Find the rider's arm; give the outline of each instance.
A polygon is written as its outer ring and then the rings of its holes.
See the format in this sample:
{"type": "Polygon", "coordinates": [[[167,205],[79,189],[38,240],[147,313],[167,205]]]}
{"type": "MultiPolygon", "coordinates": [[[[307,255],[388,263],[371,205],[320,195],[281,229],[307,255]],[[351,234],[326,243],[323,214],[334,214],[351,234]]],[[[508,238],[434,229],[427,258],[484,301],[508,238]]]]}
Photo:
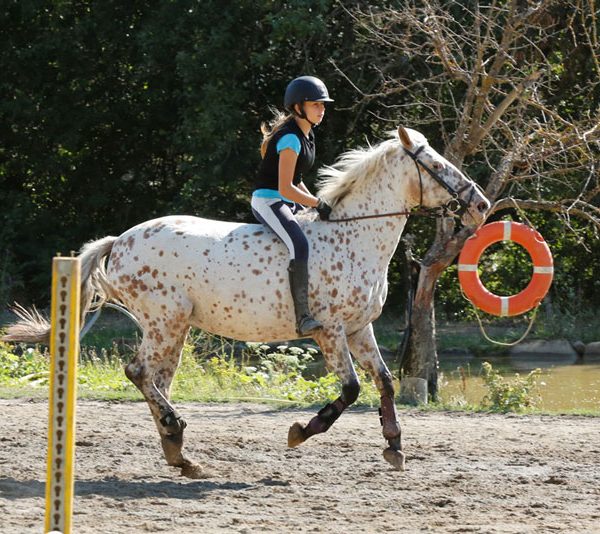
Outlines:
{"type": "Polygon", "coordinates": [[[293,184],[294,172],[298,156],[294,150],[288,148],[283,150],[279,154],[278,181],[278,190],[285,198],[306,206],[312,207],[316,207],[318,203],[318,198],[309,193],[307,189],[303,190],[299,187],[293,184]]]}
{"type": "Polygon", "coordinates": [[[312,195],[309,190],[303,182],[300,182],[297,186],[300,190],[307,194],[312,196],[312,195]]]}

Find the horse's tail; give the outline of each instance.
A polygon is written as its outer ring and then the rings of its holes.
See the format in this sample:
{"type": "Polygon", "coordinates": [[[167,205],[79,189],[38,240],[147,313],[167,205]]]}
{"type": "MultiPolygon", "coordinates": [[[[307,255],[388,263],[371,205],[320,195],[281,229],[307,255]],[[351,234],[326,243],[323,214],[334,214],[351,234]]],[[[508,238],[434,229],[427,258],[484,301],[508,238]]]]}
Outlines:
{"type": "MultiPolygon", "coordinates": [[[[104,302],[112,297],[111,287],[107,277],[104,259],[110,252],[117,237],[108,236],[98,240],[90,242],[84,245],[79,256],[81,261],[81,286],[80,307],[82,322],[86,314],[92,307],[97,310],[104,302]]],[[[8,326],[6,333],[2,338],[3,341],[49,344],[51,323],[34,308],[28,310],[17,304],[13,309],[18,318],[16,322],[8,326]]]]}

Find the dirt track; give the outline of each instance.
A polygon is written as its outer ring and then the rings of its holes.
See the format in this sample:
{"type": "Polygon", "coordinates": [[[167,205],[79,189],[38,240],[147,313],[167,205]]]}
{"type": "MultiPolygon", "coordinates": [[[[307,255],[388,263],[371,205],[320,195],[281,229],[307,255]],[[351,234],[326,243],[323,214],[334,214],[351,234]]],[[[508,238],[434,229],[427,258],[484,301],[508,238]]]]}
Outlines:
{"type": "MultiPolygon", "coordinates": [[[[164,465],[156,432],[145,403],[81,402],[78,407],[74,533],[207,532],[504,532],[600,532],[600,422],[598,418],[478,415],[401,411],[407,466],[405,473],[392,471],[382,457],[383,442],[375,409],[356,409],[344,415],[327,434],[315,437],[296,449],[286,449],[287,428],[296,420],[307,421],[313,411],[272,411],[268,406],[183,404],[181,410],[188,420],[187,450],[207,467],[207,479],[193,481],[180,477],[177,470],[164,465]]],[[[1,417],[0,436],[0,533],[27,533],[43,531],[47,406],[42,401],[0,400],[1,417]]]]}

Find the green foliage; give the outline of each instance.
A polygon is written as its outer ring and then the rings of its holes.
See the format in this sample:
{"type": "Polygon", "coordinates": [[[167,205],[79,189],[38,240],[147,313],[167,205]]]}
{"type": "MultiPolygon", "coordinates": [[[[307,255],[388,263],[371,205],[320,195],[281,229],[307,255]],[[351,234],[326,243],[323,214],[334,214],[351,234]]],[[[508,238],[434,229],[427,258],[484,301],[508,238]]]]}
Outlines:
{"type": "MultiPolygon", "coordinates": [[[[81,396],[86,396],[91,392],[102,396],[103,392],[116,393],[133,393],[137,391],[132,383],[125,376],[123,372],[123,362],[115,347],[111,350],[102,349],[99,353],[94,349],[83,349],[77,371],[78,384],[81,396]]],[[[48,352],[41,352],[33,348],[26,348],[19,354],[15,354],[8,345],[0,343],[0,384],[17,387],[48,387],[50,378],[49,357],[48,352]]]]}
{"type": "MultiPolygon", "coordinates": [[[[77,250],[86,240],[121,232],[145,219],[177,212],[234,220],[252,220],[248,204],[249,182],[258,164],[259,123],[270,117],[269,106],[280,106],[286,82],[300,73],[321,75],[336,101],[317,133],[318,165],[332,163],[342,150],[382,139],[399,121],[399,111],[415,101],[424,103],[403,114],[403,121],[423,131],[438,150],[442,139],[455,128],[464,89],[460,83],[440,84],[438,94],[428,93],[421,82],[436,74],[440,64],[405,56],[383,39],[374,41],[367,25],[350,11],[360,2],[340,3],[334,0],[229,2],[185,0],[171,2],[107,0],[97,3],[30,0],[8,3],[0,12],[0,138],[0,196],[3,200],[0,222],[0,303],[33,300],[42,306],[49,295],[50,259],[58,251],[77,250]],[[446,115],[445,132],[438,131],[428,107],[430,99],[438,100],[446,115]],[[393,86],[393,80],[405,80],[411,91],[392,91],[389,96],[362,98],[355,86],[366,95],[379,95],[382,84],[393,86]]],[[[558,268],[551,294],[558,308],[573,311],[584,303],[600,305],[600,247],[592,229],[573,219],[568,224],[586,238],[577,240],[557,217],[529,215],[551,246],[558,268]]],[[[543,47],[556,47],[550,58],[554,93],[548,95],[548,103],[571,117],[593,112],[599,104],[580,89],[595,72],[585,45],[573,50],[567,32],[581,32],[579,17],[566,17],[560,4],[555,5],[557,31],[543,47]],[[571,26],[560,26],[560,20],[569,20],[571,26]]],[[[507,294],[514,293],[528,278],[519,254],[494,252],[489,283],[507,294]]],[[[449,270],[440,277],[436,301],[440,314],[451,319],[473,318],[460,293],[455,273],[449,270]]],[[[552,180],[538,182],[535,191],[518,189],[510,193],[526,197],[563,198],[576,192],[586,172],[572,179],[568,192],[562,183],[552,180]]],[[[406,293],[401,250],[391,260],[389,304],[403,306],[406,293]]],[[[415,254],[421,258],[429,246],[436,225],[431,219],[411,218],[406,229],[415,236],[415,254]]],[[[483,185],[489,174],[487,162],[474,158],[465,162],[469,174],[483,185]]],[[[457,26],[471,23],[473,11],[454,1],[452,11],[457,26]]],[[[386,26],[389,1],[369,1],[369,11],[386,26]]],[[[411,29],[397,27],[398,36],[411,29]]]]}
{"type": "Polygon", "coordinates": [[[124,393],[135,394],[139,394],[133,383],[128,380],[125,375],[123,369],[125,363],[118,351],[116,345],[113,345],[110,350],[102,349],[99,351],[93,348],[82,351],[80,362],[78,369],[78,384],[83,395],[96,394],[102,394],[106,392],[119,394],[124,393]]]}
{"type": "Polygon", "coordinates": [[[600,319],[596,309],[591,309],[576,310],[572,311],[568,309],[559,310],[547,315],[543,315],[537,320],[533,330],[533,335],[538,338],[545,339],[567,339],[571,341],[580,341],[587,343],[598,341],[598,332],[600,332],[600,319]]]}
{"type": "MultiPolygon", "coordinates": [[[[184,349],[181,364],[175,378],[172,391],[174,401],[212,402],[247,401],[273,403],[280,406],[299,405],[321,405],[336,398],[340,391],[340,382],[333,373],[313,375],[310,369],[316,354],[314,350],[282,345],[274,349],[265,345],[250,346],[239,359],[224,352],[197,354],[195,345],[187,344],[184,349]]],[[[441,401],[429,408],[474,411],[518,412],[535,408],[540,397],[537,393],[539,370],[533,371],[523,378],[517,375],[512,378],[503,376],[488,363],[483,363],[481,374],[473,373],[469,365],[441,374],[441,401]]],[[[142,395],[124,375],[123,368],[129,358],[121,354],[115,345],[107,349],[83,348],[78,368],[78,398],[128,400],[142,400],[142,395]]],[[[49,355],[32,348],[27,349],[19,356],[13,353],[14,348],[0,342],[0,397],[24,396],[46,397],[49,380],[49,355]]],[[[361,390],[357,405],[379,406],[379,394],[370,377],[360,369],[358,375],[361,382],[361,390]]],[[[597,414],[597,410],[586,411],[575,407],[572,412],[597,414]]]]}
{"type": "Polygon", "coordinates": [[[330,373],[324,376],[319,376],[312,379],[305,378],[303,374],[306,370],[308,364],[312,362],[319,351],[312,348],[305,349],[284,345],[278,346],[275,351],[270,351],[270,347],[262,344],[251,348],[253,355],[253,359],[258,359],[256,367],[250,366],[245,368],[246,372],[250,372],[261,387],[268,389],[274,387],[282,392],[286,399],[292,401],[301,401],[305,403],[314,403],[324,400],[332,401],[339,396],[340,388],[339,381],[336,376],[330,373]]]}
{"type": "MultiPolygon", "coordinates": [[[[302,404],[320,403],[333,400],[340,394],[340,384],[338,379],[332,372],[323,376],[309,377],[306,368],[313,360],[318,351],[311,348],[306,349],[284,345],[273,349],[267,345],[249,344],[240,361],[231,356],[211,354],[206,357],[195,355],[189,345],[184,349],[181,366],[175,381],[173,391],[175,398],[211,400],[272,400],[283,403],[302,404]]],[[[358,403],[371,404],[378,402],[379,395],[370,378],[362,370],[359,374],[362,385],[358,403]]]]}
{"type": "MultiPolygon", "coordinates": [[[[307,366],[318,352],[313,348],[304,349],[282,345],[273,350],[265,345],[251,345],[240,361],[224,352],[205,356],[194,353],[194,346],[188,343],[184,348],[181,364],[173,384],[173,396],[175,400],[206,401],[227,401],[262,400],[275,401],[282,404],[312,404],[323,403],[336,399],[340,392],[340,382],[334,374],[314,377],[308,376],[307,366]]],[[[115,345],[108,349],[82,348],[77,374],[79,396],[95,398],[143,398],[135,387],[126,377],[122,367],[127,363],[115,345]]],[[[13,353],[8,345],[0,343],[0,385],[12,388],[30,387],[35,388],[49,387],[49,361],[47,353],[42,353],[32,348],[26,349],[21,356],[13,353]]],[[[358,403],[372,405],[379,402],[379,395],[371,379],[361,370],[358,375],[362,385],[358,403]]]]}
{"type": "Polygon", "coordinates": [[[482,369],[484,383],[488,390],[487,394],[484,398],[482,404],[487,407],[492,411],[507,412],[519,412],[534,407],[538,401],[536,378],[540,375],[541,371],[539,368],[532,371],[525,377],[521,377],[517,372],[512,379],[504,377],[497,371],[493,369],[492,365],[488,362],[483,362],[482,369]]]}
{"type": "Polygon", "coordinates": [[[36,381],[44,383],[47,379],[48,373],[48,364],[47,357],[32,348],[25,349],[21,355],[14,354],[6,344],[0,343],[0,384],[19,383],[24,383],[28,381],[36,381]]]}

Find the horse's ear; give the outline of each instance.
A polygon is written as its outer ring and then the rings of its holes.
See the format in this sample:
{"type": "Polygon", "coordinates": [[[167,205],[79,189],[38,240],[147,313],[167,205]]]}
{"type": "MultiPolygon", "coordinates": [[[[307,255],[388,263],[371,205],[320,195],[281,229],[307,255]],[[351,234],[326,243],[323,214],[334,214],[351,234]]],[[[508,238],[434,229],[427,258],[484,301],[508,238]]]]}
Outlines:
{"type": "Polygon", "coordinates": [[[412,147],[412,142],[408,133],[405,128],[401,125],[398,128],[398,132],[399,138],[403,146],[407,149],[413,148],[412,147]]]}

